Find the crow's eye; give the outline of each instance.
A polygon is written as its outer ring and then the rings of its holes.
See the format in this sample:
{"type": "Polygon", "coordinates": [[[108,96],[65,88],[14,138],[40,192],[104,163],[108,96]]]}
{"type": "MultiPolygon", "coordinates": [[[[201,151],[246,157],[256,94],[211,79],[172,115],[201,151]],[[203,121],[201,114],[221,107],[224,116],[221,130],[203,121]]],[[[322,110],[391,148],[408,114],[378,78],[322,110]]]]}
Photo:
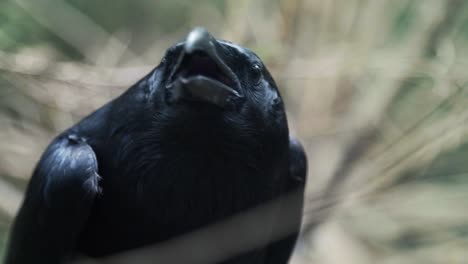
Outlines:
{"type": "Polygon", "coordinates": [[[252,67],[252,78],[255,84],[259,84],[262,78],[262,66],[259,64],[254,64],[252,67]]]}

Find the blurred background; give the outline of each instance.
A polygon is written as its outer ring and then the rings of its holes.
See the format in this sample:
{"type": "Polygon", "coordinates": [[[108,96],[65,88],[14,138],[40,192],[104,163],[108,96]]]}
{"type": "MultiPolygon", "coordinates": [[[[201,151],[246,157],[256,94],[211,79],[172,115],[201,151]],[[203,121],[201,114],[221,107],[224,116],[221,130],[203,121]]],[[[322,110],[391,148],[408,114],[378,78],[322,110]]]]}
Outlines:
{"type": "Polygon", "coordinates": [[[303,235],[291,261],[295,264],[308,263],[334,264],[347,263],[369,264],[374,263],[468,263],[468,108],[468,0],[287,0],[233,1],[215,0],[189,1],[175,0],[97,1],[75,0],[0,0],[0,260],[3,254],[8,231],[33,168],[41,153],[54,136],[122,92],[158,64],[166,48],[183,38],[193,26],[205,26],[216,36],[249,47],[261,57],[276,79],[286,103],[291,130],[305,145],[309,158],[309,173],[303,235]]]}

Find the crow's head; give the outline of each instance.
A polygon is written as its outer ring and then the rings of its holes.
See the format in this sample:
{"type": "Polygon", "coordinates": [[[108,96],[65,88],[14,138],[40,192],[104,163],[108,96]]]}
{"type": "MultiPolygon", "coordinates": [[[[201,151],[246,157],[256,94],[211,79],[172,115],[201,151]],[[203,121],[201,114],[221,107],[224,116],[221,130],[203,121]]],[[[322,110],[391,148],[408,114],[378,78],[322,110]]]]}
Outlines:
{"type": "Polygon", "coordinates": [[[237,109],[251,99],[259,101],[251,102],[264,107],[270,107],[281,102],[276,88],[260,59],[251,51],[239,46],[227,42],[216,40],[209,32],[202,28],[197,28],[190,32],[185,41],[173,47],[165,57],[165,63],[170,69],[164,84],[166,91],[166,98],[169,102],[192,101],[202,102],[214,105],[227,110],[237,109]]]}
{"type": "MultiPolygon", "coordinates": [[[[214,144],[232,139],[240,139],[268,138],[276,142],[280,136],[283,142],[287,142],[288,136],[286,119],[282,100],[275,83],[267,69],[258,56],[248,49],[229,42],[215,39],[205,28],[195,28],[187,36],[184,41],[176,44],[168,49],[161,62],[151,73],[129,90],[143,96],[132,96],[128,98],[144,98],[145,102],[135,101],[126,103],[132,110],[139,108],[138,115],[143,115],[147,117],[145,122],[141,117],[129,117],[125,120],[138,120],[138,126],[147,126],[152,123],[152,127],[139,128],[140,130],[155,131],[162,136],[157,138],[167,141],[181,141],[193,145],[193,139],[202,142],[206,139],[213,140],[214,144]]],[[[119,111],[123,116],[125,111],[119,111]]]]}
{"type": "Polygon", "coordinates": [[[234,111],[241,111],[245,107],[254,107],[265,114],[276,109],[282,110],[282,102],[275,83],[259,57],[250,50],[232,43],[215,39],[205,28],[196,28],[188,34],[185,40],[169,48],[151,79],[149,92],[158,104],[162,103],[173,108],[181,107],[181,105],[197,108],[196,106],[205,105],[213,111],[229,112],[234,111]]]}
{"type": "MultiPolygon", "coordinates": [[[[137,193],[151,196],[155,195],[185,197],[189,191],[195,197],[203,194],[198,207],[215,209],[216,205],[202,207],[201,203],[207,204],[228,199],[226,209],[218,209],[223,212],[245,207],[272,195],[276,181],[287,169],[289,142],[288,128],[283,103],[275,83],[262,61],[251,51],[238,45],[216,39],[203,28],[196,28],[189,33],[185,40],[169,48],[158,66],[110,105],[110,134],[105,138],[106,149],[113,158],[112,173],[121,180],[128,179],[122,186],[138,183],[137,193]],[[150,190],[156,186],[169,186],[167,192],[155,194],[150,190]],[[139,181],[134,180],[136,174],[139,181]]],[[[187,206],[198,208],[184,200],[179,201],[187,206]]],[[[180,221],[184,221],[184,217],[180,215],[180,221]]]]}

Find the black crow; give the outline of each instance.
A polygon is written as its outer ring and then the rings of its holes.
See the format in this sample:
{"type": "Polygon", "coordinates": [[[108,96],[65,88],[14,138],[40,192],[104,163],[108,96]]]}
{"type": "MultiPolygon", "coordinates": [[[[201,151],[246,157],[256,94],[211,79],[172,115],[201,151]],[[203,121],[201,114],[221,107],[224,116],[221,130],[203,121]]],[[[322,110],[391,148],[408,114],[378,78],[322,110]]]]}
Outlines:
{"type": "MultiPolygon", "coordinates": [[[[294,205],[298,209],[288,216],[295,224],[293,232],[261,247],[248,249],[240,255],[230,256],[222,263],[287,263],[299,232],[307,163],[305,154],[300,144],[290,137],[283,102],[273,79],[258,56],[248,49],[232,43],[216,39],[204,28],[194,28],[184,40],[168,49],[159,66],[119,96],[55,138],[43,154],[28,185],[24,200],[13,226],[6,260],[6,264],[63,263],[79,255],[98,258],[133,249],[163,242],[228,218],[294,191],[299,193],[294,205]]],[[[269,229],[275,233],[275,216],[266,219],[258,229],[269,229]]],[[[279,207],[278,215],[286,213],[279,207]]]]}

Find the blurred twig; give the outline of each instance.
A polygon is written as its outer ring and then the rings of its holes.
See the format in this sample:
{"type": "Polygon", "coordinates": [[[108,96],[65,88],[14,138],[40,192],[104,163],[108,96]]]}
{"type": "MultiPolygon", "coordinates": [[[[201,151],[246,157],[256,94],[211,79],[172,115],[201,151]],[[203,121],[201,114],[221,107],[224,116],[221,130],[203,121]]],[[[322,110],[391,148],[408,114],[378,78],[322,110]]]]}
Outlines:
{"type": "Polygon", "coordinates": [[[0,210],[6,213],[6,215],[9,219],[10,221],[15,216],[18,209],[21,201],[22,199],[22,195],[20,191],[15,188],[15,187],[4,180],[0,177],[0,210]]]}

